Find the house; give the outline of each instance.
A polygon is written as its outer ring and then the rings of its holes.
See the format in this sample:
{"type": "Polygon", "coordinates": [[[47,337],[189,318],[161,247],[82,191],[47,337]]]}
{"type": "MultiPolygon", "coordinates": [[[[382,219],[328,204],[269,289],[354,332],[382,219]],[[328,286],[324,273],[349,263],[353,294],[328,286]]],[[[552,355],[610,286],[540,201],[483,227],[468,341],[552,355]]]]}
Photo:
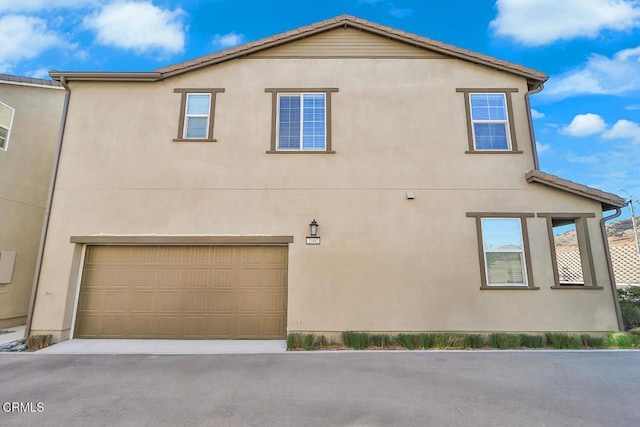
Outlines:
{"type": "Polygon", "coordinates": [[[52,167],[65,92],[57,81],[0,74],[0,328],[12,327],[25,324],[34,278],[52,167]]]}
{"type": "Polygon", "coordinates": [[[339,17],[151,72],[50,72],[51,76],[69,88],[69,103],[39,283],[29,329],[34,333],[51,333],[56,341],[71,338],[251,338],[282,339],[289,332],[308,332],[336,336],[342,331],[609,331],[621,328],[602,222],[621,213],[622,198],[539,171],[527,97],[540,90],[547,77],[541,72],[350,16],[339,17]],[[583,283],[565,283],[558,275],[553,243],[554,227],[576,226],[584,273],[583,283]]]}

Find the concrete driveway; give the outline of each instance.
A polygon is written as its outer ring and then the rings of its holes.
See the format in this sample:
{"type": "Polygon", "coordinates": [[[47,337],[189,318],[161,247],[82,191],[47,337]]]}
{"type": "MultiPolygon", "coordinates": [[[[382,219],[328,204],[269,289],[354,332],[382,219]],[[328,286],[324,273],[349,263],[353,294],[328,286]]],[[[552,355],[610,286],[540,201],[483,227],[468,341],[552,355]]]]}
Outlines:
{"type": "Polygon", "coordinates": [[[640,426],[640,351],[582,351],[518,352],[322,352],[248,355],[210,355],[192,356],[0,354],[0,403],[0,426],[81,426],[106,425],[140,426],[275,425],[279,426],[376,425],[487,426],[640,426]]]}

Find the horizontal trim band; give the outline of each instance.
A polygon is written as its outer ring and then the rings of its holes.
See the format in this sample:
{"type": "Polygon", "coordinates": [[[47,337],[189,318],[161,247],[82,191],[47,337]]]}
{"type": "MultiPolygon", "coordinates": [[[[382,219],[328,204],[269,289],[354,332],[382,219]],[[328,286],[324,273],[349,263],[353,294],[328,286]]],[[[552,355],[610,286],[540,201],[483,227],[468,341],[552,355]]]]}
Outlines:
{"type": "Polygon", "coordinates": [[[129,236],[117,235],[99,235],[95,236],[71,236],[70,243],[76,243],[96,245],[281,245],[293,243],[293,236],[204,236],[200,235],[186,236],[174,236],[170,235],[160,236],[137,236],[133,235],[129,236]]]}

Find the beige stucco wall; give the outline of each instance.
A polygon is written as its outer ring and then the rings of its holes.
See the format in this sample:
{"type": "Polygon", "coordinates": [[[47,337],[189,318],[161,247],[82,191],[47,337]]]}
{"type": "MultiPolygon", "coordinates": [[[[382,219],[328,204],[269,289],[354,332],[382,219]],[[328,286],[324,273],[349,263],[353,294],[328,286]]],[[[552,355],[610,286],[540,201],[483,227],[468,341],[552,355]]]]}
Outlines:
{"type": "Polygon", "coordinates": [[[13,122],[7,151],[0,151],[0,250],[17,252],[11,284],[0,284],[0,327],[8,327],[25,323],[31,292],[45,204],[50,180],[53,156],[57,139],[64,96],[64,90],[59,89],[11,84],[0,81],[0,101],[15,109],[13,122]]]}
{"type": "Polygon", "coordinates": [[[71,103],[32,330],[51,332],[59,339],[69,337],[76,289],[72,235],[109,234],[262,234],[295,236],[289,250],[288,331],[376,330],[383,331],[451,330],[476,331],[602,331],[618,329],[598,222],[601,215],[598,203],[525,181],[524,173],[534,167],[525,103],[526,83],[522,78],[452,59],[240,59],[154,83],[72,83],[71,103]],[[596,212],[588,222],[600,290],[552,290],[551,260],[545,218],[528,218],[534,281],[540,290],[481,290],[475,222],[466,212],[596,212]],[[332,98],[332,155],[268,155],[271,130],[271,96],[264,88],[338,87],[332,98]],[[463,95],[455,88],[517,88],[513,101],[518,146],[524,154],[481,155],[465,154],[468,146],[463,95]],[[180,98],[173,88],[225,88],[216,98],[214,143],[176,143],[180,98]],[[309,223],[314,218],[320,223],[321,246],[305,246],[309,223]],[[415,201],[404,198],[407,190],[416,193],[415,201]]]}

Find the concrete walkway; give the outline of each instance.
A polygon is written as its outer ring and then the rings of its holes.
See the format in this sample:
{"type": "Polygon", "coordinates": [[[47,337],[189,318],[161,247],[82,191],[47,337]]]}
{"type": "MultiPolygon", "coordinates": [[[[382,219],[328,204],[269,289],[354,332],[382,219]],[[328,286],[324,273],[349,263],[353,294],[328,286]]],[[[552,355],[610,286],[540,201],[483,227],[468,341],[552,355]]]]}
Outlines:
{"type": "Polygon", "coordinates": [[[113,339],[72,339],[55,344],[36,352],[38,354],[138,354],[161,355],[200,355],[223,354],[251,354],[286,353],[286,340],[155,340],[113,339]]]}

